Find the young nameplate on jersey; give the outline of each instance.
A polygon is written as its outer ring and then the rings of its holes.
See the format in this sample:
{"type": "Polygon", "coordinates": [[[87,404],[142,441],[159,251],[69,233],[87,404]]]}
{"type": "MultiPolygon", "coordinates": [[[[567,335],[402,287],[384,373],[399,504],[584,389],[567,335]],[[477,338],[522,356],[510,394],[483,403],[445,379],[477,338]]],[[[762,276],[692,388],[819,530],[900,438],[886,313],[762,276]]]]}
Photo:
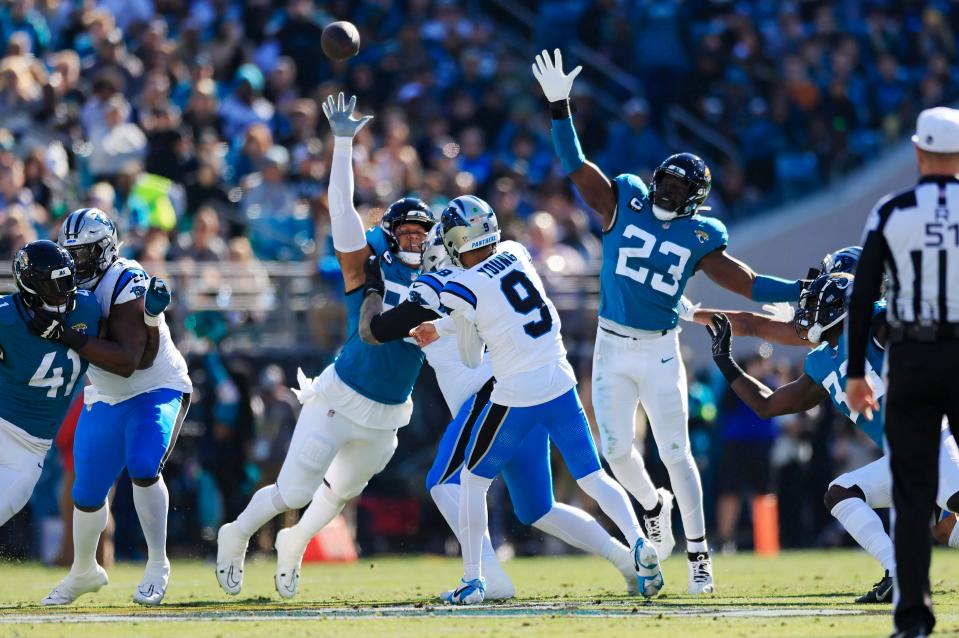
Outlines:
{"type": "MultiPolygon", "coordinates": [[[[847,363],[843,321],[847,313],[847,295],[854,281],[853,276],[841,270],[855,270],[855,257],[846,262],[832,261],[799,298],[799,309],[790,327],[799,339],[815,346],[806,356],[803,376],[773,391],[743,372],[731,357],[732,334],[739,326],[747,328],[750,334],[781,342],[783,321],[757,314],[735,313],[735,322],[721,311],[714,311],[707,329],[712,337],[714,359],[735,393],[763,418],[803,412],[828,399],[882,449],[883,443],[883,401],[878,412],[870,417],[851,410],[845,394],[847,363]]],[[[858,598],[857,602],[888,602],[891,598],[896,570],[892,543],[874,509],[890,507],[892,483],[887,458],[883,458],[832,480],[824,498],[828,509],[850,533],[885,568],[885,574],[870,591],[858,598]]],[[[955,511],[959,506],[959,450],[944,423],[940,456],[938,503],[944,511],[955,511]]],[[[885,301],[874,305],[872,334],[867,354],[867,371],[880,396],[885,392],[881,377],[885,351],[885,301]]],[[[959,547],[955,516],[948,516],[939,521],[933,533],[947,545],[959,547]]]]}
{"type": "Polygon", "coordinates": [[[629,172],[610,179],[597,165],[587,160],[576,135],[569,96],[580,66],[568,74],[563,71],[562,54],[558,49],[537,55],[532,70],[547,99],[552,119],[551,135],[561,168],[571,179],[587,204],[603,217],[603,260],[600,277],[600,308],[593,366],[593,405],[601,437],[602,451],[616,477],[647,511],[644,518],[651,540],[665,559],[674,546],[671,524],[672,495],[664,490],[657,491],[647,473],[635,439],[635,412],[641,402],[676,496],[687,538],[688,593],[711,593],[715,585],[706,541],[702,485],[689,443],[686,373],[679,348],[677,325],[680,315],[682,294],[692,276],[700,269],[718,285],[752,300],[764,302],[795,300],[803,282],[754,273],[749,266],[727,254],[727,230],[719,220],[702,215],[713,178],[704,160],[688,152],[668,156],[654,171],[649,185],[629,172]]]}
{"type": "MultiPolygon", "coordinates": [[[[638,594],[637,576],[630,550],[613,538],[585,511],[555,501],[552,488],[548,434],[542,427],[526,438],[512,460],[504,466],[502,473],[517,518],[582,550],[604,557],[614,565],[627,582],[627,593],[638,594]]],[[[426,477],[426,487],[457,540],[461,538],[458,519],[460,495],[460,471],[464,463],[466,446],[473,428],[489,400],[494,384],[489,357],[474,369],[462,363],[456,337],[450,334],[422,348],[434,372],[442,394],[454,418],[445,428],[432,465],[426,477]]],[[[441,317],[449,311],[440,301],[440,294],[445,284],[462,269],[452,264],[442,240],[441,227],[437,224],[429,233],[423,255],[423,274],[410,286],[407,301],[383,313],[383,287],[375,257],[370,257],[359,332],[368,343],[380,343],[403,338],[419,323],[441,317]]],[[[486,580],[485,599],[492,600],[512,598],[516,589],[500,565],[487,530],[482,539],[481,569],[486,580]]],[[[440,597],[446,599],[451,592],[444,592],[440,597]]]]}
{"type": "Polygon", "coordinates": [[[373,116],[354,117],[355,96],[347,102],[341,92],[336,100],[331,95],[322,106],[334,136],[329,192],[331,231],[346,290],[347,338],[335,361],[313,380],[298,372],[299,390],[295,390],[303,407],[276,483],[259,489],[237,519],[219,528],[216,575],[222,590],[233,596],[242,590],[244,561],[249,540],[260,527],[282,512],[308,506],[297,524],[278,533],[276,540],[277,558],[274,585],[281,597],[290,598],[297,593],[302,557],[309,540],[339,514],[346,502],[360,494],[372,476],[384,469],[397,446],[397,431],[409,422],[412,412],[411,392],[425,357],[415,344],[400,340],[376,346],[365,342],[359,334],[360,312],[366,278],[365,264],[372,255],[382,256],[376,265],[386,307],[398,306],[405,297],[409,286],[420,274],[423,243],[435,220],[427,204],[416,198],[403,198],[390,205],[378,225],[367,231],[353,201],[352,138],[373,116]]]}
{"type": "MultiPolygon", "coordinates": [[[[494,477],[505,469],[536,432],[544,431],[560,451],[578,485],[600,504],[601,509],[614,521],[631,547],[638,572],[638,590],[645,596],[655,596],[664,584],[655,550],[644,537],[625,492],[603,472],[575,386],[576,380],[561,339],[559,315],[549,298],[525,248],[514,241],[501,242],[495,214],[486,202],[472,195],[454,199],[441,217],[443,241],[454,264],[463,268],[446,282],[439,301],[452,312],[448,317],[417,327],[412,333],[420,345],[428,345],[444,334],[456,334],[463,363],[472,368],[482,364],[485,346],[496,381],[489,400],[472,428],[460,476],[459,522],[465,573],[459,585],[444,596],[452,604],[477,604],[485,599],[487,583],[482,574],[482,540],[487,524],[486,494],[494,477]]],[[[548,461],[523,477],[526,482],[547,481],[548,461]]]]}
{"type": "Polygon", "coordinates": [[[3,398],[0,402],[0,494],[0,527],[26,505],[41,474],[45,457],[75,395],[83,386],[82,379],[89,364],[65,344],[42,336],[66,328],[86,336],[97,336],[101,310],[92,295],[76,288],[75,267],[70,255],[53,241],[42,240],[28,243],[15,254],[12,266],[17,293],[0,297],[0,388],[3,398]]]}
{"type": "Polygon", "coordinates": [[[148,275],[138,262],[119,257],[120,244],[115,224],[99,209],[85,208],[69,214],[61,226],[57,242],[74,258],[78,286],[91,292],[100,307],[107,338],[95,339],[66,327],[55,337],[91,363],[88,373],[91,383],[84,392],[85,409],[78,420],[74,444],[75,480],[72,492],[74,504],[74,561],[68,576],[41,602],[46,605],[70,604],[81,594],[95,592],[107,582],[107,574],[95,559],[98,540],[108,521],[107,495],[125,467],[133,483],[134,502],[147,545],[148,555],[144,576],[133,595],[134,602],[154,606],[164,599],[171,569],[166,554],[166,524],[170,498],[160,471],[171,453],[190,402],[191,385],[185,360],[174,345],[162,313],[171,297],[164,283],[148,275]]]}

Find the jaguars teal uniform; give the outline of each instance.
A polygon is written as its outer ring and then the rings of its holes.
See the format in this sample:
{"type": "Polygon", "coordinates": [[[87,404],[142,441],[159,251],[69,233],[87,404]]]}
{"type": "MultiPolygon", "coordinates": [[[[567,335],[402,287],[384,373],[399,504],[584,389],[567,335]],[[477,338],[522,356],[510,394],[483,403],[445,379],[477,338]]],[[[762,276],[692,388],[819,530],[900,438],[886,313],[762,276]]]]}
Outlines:
{"type": "MultiPolygon", "coordinates": [[[[803,372],[828,392],[833,403],[837,409],[852,420],[861,429],[881,448],[884,426],[884,397],[879,398],[879,411],[874,416],[872,421],[867,420],[864,415],[852,412],[847,402],[845,392],[847,376],[846,376],[848,360],[846,344],[846,333],[844,329],[835,348],[828,343],[823,343],[806,355],[803,372]]],[[[875,342],[874,335],[870,334],[867,355],[868,364],[877,375],[882,374],[885,351],[875,342]]],[[[886,301],[875,302],[873,310],[873,318],[886,311],[886,301]]]]}
{"type": "Polygon", "coordinates": [[[617,205],[612,227],[604,233],[599,316],[621,325],[641,330],[659,331],[673,329],[677,324],[680,299],[689,280],[696,271],[702,258],[708,254],[728,244],[728,233],[723,223],[716,219],[699,215],[678,218],[667,222],[659,221],[652,212],[647,186],[636,175],[624,174],[615,178],[617,205]]]}
{"type": "MultiPolygon", "coordinates": [[[[83,387],[83,377],[89,364],[66,346],[35,335],[28,328],[29,312],[20,295],[0,296],[0,414],[0,418],[35,437],[47,440],[54,438],[75,394],[83,387]]],[[[67,325],[79,332],[93,336],[97,335],[101,315],[99,305],[94,296],[87,291],[79,290],[76,297],[76,307],[67,317],[67,325]]]]}
{"type": "MultiPolygon", "coordinates": [[[[374,346],[363,342],[358,333],[360,310],[364,297],[362,287],[346,294],[348,338],[334,363],[337,376],[349,387],[366,398],[380,403],[392,405],[403,404],[408,400],[424,360],[424,355],[421,349],[412,343],[400,340],[374,346]]],[[[398,305],[407,298],[407,289],[417,277],[420,271],[404,265],[389,252],[386,234],[381,228],[376,227],[367,232],[367,241],[374,253],[383,256],[381,260],[381,270],[385,284],[384,309],[387,310],[398,305]]]]}

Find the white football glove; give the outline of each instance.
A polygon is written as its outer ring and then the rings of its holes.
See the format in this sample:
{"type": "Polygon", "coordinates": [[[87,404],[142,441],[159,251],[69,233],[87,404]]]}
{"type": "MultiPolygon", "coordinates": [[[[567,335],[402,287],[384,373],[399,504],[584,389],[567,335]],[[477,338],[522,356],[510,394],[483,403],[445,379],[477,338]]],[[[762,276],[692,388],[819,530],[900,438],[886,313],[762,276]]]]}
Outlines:
{"type": "Polygon", "coordinates": [[[562,67],[562,54],[558,47],[554,50],[555,62],[546,50],[536,56],[535,62],[532,66],[533,74],[540,84],[547,100],[553,102],[564,100],[569,97],[573,81],[582,70],[582,66],[578,66],[568,74],[564,73],[562,67]]]}
{"type": "Polygon", "coordinates": [[[767,313],[768,318],[778,321],[789,323],[793,321],[795,314],[795,308],[790,304],[786,302],[778,302],[771,304],[766,304],[762,305],[762,309],[767,313]]]}
{"type": "Polygon", "coordinates": [[[352,138],[374,117],[370,115],[362,116],[354,119],[353,115],[357,99],[355,95],[346,104],[343,92],[339,92],[336,102],[331,94],[322,105],[323,111],[329,121],[334,137],[352,138]]]}
{"type": "Polygon", "coordinates": [[[678,313],[680,319],[691,322],[695,321],[695,312],[700,309],[701,303],[694,303],[684,296],[682,296],[679,303],[678,313]]]}

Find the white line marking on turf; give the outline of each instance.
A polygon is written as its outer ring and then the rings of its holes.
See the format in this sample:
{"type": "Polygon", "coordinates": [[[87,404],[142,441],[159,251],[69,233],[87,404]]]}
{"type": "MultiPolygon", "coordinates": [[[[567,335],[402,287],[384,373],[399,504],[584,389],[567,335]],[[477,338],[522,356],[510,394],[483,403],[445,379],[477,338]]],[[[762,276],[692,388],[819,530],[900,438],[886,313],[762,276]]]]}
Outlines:
{"type": "Polygon", "coordinates": [[[0,616],[0,624],[32,624],[69,623],[73,624],[137,622],[191,622],[214,621],[244,622],[257,621],[306,621],[320,618],[343,619],[362,619],[392,617],[491,617],[510,618],[538,616],[619,617],[639,616],[743,618],[849,616],[864,615],[865,611],[824,608],[721,608],[707,607],[681,608],[639,607],[612,609],[573,605],[541,604],[522,605],[488,605],[472,607],[427,606],[423,607],[403,606],[304,609],[287,611],[271,610],[237,612],[233,611],[194,611],[136,614],[111,613],[93,614],[42,614],[0,616]]]}

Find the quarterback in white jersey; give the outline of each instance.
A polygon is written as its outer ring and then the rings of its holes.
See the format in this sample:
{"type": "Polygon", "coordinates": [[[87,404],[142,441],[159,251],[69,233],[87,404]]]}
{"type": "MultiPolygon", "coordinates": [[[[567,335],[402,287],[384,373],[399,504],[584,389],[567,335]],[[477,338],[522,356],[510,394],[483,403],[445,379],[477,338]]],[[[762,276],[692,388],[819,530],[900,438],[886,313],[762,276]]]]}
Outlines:
{"type": "MultiPolygon", "coordinates": [[[[626,580],[628,593],[638,593],[638,580],[630,550],[607,533],[593,517],[578,508],[555,502],[552,489],[548,434],[539,428],[534,435],[529,436],[502,472],[517,519],[578,548],[608,559],[626,580]]],[[[454,418],[444,430],[434,461],[426,479],[426,487],[457,539],[461,536],[459,528],[460,474],[470,433],[490,398],[494,383],[491,361],[487,357],[474,369],[463,364],[456,336],[447,335],[424,347],[423,351],[435,373],[440,390],[454,418]]],[[[367,268],[368,276],[359,329],[362,338],[369,343],[377,344],[405,337],[419,322],[443,317],[449,310],[440,302],[440,295],[446,283],[463,270],[451,265],[437,225],[429,233],[423,259],[426,272],[410,285],[406,302],[383,313],[383,287],[378,280],[378,267],[367,268]]],[[[482,572],[486,581],[486,600],[511,598],[516,590],[498,562],[489,534],[485,533],[482,542],[482,572]]]]}
{"type": "Polygon", "coordinates": [[[134,502],[148,548],[148,559],[144,576],[133,596],[135,602],[154,606],[163,600],[171,571],[166,554],[166,530],[169,496],[161,471],[172,449],[189,406],[192,387],[185,361],[173,343],[162,313],[151,311],[154,282],[137,262],[118,257],[119,241],[114,223],[101,210],[88,208],[72,212],[61,226],[58,241],[71,255],[76,263],[78,286],[91,291],[99,303],[108,338],[75,344],[78,353],[92,362],[88,372],[92,383],[85,391],[86,409],[82,411],[76,430],[74,449],[76,477],[72,493],[75,506],[73,526],[74,562],[68,575],[42,602],[46,605],[69,604],[82,594],[96,591],[108,581],[106,573],[94,558],[99,537],[108,522],[107,495],[124,467],[132,478],[134,502]]]}
{"type": "MultiPolygon", "coordinates": [[[[561,339],[559,315],[548,297],[524,247],[513,241],[500,242],[496,215],[486,202],[472,195],[454,199],[441,217],[443,242],[454,263],[465,269],[447,281],[440,295],[441,303],[452,311],[449,317],[415,328],[412,334],[424,347],[444,334],[457,334],[459,354],[469,368],[481,365],[485,345],[496,381],[489,401],[473,425],[460,476],[459,522],[465,573],[458,587],[446,594],[446,601],[455,604],[477,604],[486,598],[486,582],[481,573],[482,540],[487,526],[486,494],[493,478],[524,452],[528,443],[545,433],[556,445],[580,487],[594,499],[619,528],[632,548],[640,594],[653,597],[664,585],[655,550],[645,538],[626,494],[602,469],[575,386],[576,380],[561,339]]],[[[550,480],[548,458],[545,464],[527,468],[519,481],[530,483],[550,480]]],[[[540,454],[548,455],[548,444],[540,454]]]]}

